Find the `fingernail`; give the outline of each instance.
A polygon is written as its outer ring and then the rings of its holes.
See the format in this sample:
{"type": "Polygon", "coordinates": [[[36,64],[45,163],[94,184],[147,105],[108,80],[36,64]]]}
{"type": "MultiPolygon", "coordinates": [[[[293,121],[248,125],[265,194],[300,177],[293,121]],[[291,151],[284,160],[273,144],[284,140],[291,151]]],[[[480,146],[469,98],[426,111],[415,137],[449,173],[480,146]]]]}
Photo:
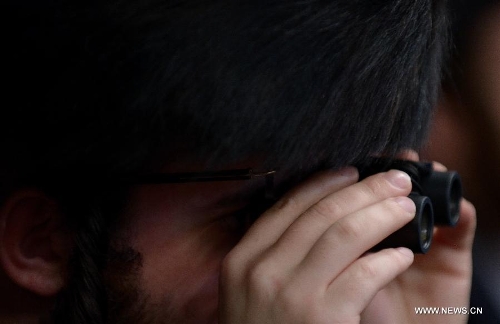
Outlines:
{"type": "Polygon", "coordinates": [[[410,198],[406,197],[396,197],[395,200],[403,209],[409,213],[410,213],[414,214],[416,210],[416,207],[414,203],[410,198]]]}
{"type": "Polygon", "coordinates": [[[404,247],[400,247],[396,248],[396,250],[403,255],[408,258],[412,258],[414,257],[414,253],[409,249],[404,247]]]}
{"type": "Polygon", "coordinates": [[[391,183],[395,186],[402,189],[408,188],[411,184],[411,179],[407,173],[397,170],[389,170],[386,174],[386,176],[390,183],[391,183]]]}

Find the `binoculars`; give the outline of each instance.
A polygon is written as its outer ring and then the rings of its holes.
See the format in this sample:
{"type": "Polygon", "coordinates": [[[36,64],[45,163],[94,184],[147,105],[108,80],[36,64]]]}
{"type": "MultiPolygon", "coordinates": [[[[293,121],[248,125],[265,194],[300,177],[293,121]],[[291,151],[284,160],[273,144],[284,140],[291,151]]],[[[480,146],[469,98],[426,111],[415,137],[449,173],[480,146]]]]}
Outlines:
{"type": "Polygon", "coordinates": [[[366,164],[358,166],[360,173],[360,180],[374,174],[394,169],[400,170],[411,176],[412,188],[409,198],[416,204],[416,214],[413,220],[397,231],[392,234],[375,246],[372,250],[379,250],[384,248],[404,246],[416,253],[426,253],[430,248],[432,241],[434,225],[443,226],[455,226],[459,219],[460,209],[460,201],[462,197],[462,184],[459,174],[453,171],[447,172],[434,171],[431,163],[409,161],[403,160],[390,160],[382,158],[376,158],[371,160],[366,164]]]}

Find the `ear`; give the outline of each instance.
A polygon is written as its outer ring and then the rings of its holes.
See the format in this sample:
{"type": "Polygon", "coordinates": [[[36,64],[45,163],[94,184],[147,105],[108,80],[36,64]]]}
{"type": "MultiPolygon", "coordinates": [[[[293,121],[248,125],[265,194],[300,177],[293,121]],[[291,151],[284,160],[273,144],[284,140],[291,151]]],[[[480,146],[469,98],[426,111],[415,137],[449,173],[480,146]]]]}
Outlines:
{"type": "Polygon", "coordinates": [[[39,190],[19,190],[6,199],[0,209],[0,263],[7,275],[19,286],[43,296],[52,296],[56,294],[64,287],[66,280],[66,271],[71,245],[70,236],[63,222],[63,216],[56,202],[39,190]]]}

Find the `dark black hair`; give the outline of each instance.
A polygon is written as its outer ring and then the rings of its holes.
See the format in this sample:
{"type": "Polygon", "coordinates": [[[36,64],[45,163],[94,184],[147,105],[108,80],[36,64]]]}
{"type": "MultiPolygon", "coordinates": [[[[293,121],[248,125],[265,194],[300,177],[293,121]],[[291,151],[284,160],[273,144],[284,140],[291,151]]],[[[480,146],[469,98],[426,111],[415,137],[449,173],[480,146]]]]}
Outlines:
{"type": "Polygon", "coordinates": [[[442,1],[319,1],[159,1],[53,1],[22,8],[21,16],[7,30],[14,43],[5,47],[12,56],[7,62],[7,97],[11,99],[3,110],[1,131],[15,168],[28,173],[37,165],[38,169],[75,170],[137,168],[162,149],[178,149],[172,144],[187,145],[195,158],[215,164],[262,154],[275,166],[298,165],[305,167],[325,163],[337,166],[353,163],[369,154],[420,146],[440,82],[446,24],[442,1]]]}
{"type": "MultiPolygon", "coordinates": [[[[7,59],[3,61],[4,84],[8,84],[0,120],[0,135],[4,158],[0,162],[4,193],[24,182],[49,174],[52,179],[72,177],[76,189],[42,181],[58,196],[77,204],[68,197],[85,189],[81,183],[91,175],[140,171],[177,157],[180,152],[212,169],[257,155],[269,167],[305,172],[326,167],[338,167],[359,162],[370,155],[383,152],[393,154],[403,148],[418,148],[424,139],[441,80],[442,64],[449,45],[447,40],[448,22],[447,1],[363,0],[190,0],[86,0],[11,1],[4,3],[7,27],[3,31],[7,59]]],[[[90,252],[80,244],[75,252],[74,268],[85,268],[88,262],[95,273],[74,272],[73,282],[89,282],[101,270],[108,223],[100,205],[107,199],[93,199],[102,191],[88,183],[87,200],[77,201],[88,214],[69,215],[80,238],[98,242],[90,252]]],[[[78,285],[87,302],[75,301],[80,311],[70,322],[105,320],[105,308],[95,310],[101,282],[87,293],[78,285]],[[84,317],[93,311],[99,314],[94,317],[84,317]]]]}

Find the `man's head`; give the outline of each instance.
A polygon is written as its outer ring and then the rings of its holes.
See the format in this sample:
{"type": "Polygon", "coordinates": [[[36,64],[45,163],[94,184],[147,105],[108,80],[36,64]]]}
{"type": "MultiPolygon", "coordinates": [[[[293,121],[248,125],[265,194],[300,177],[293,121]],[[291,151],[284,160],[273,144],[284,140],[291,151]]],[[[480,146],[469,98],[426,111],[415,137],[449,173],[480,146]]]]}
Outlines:
{"type": "Polygon", "coordinates": [[[392,154],[404,148],[417,148],[423,140],[440,81],[442,60],[447,46],[445,1],[322,1],[80,1],[14,2],[7,5],[6,65],[7,101],[0,117],[0,132],[4,156],[1,165],[4,229],[2,236],[4,270],[14,284],[38,295],[61,296],[55,316],[62,323],[70,318],[98,322],[111,317],[124,318],[124,307],[135,303],[153,317],[189,320],[196,321],[214,313],[218,264],[239,238],[242,226],[219,216],[233,213],[247,203],[244,199],[227,200],[227,196],[249,196],[260,183],[256,181],[124,186],[114,180],[125,174],[218,170],[250,167],[262,170],[276,169],[283,181],[304,176],[319,168],[336,168],[358,162],[373,154],[392,154]],[[54,249],[55,244],[35,250],[45,238],[17,250],[15,263],[8,248],[23,239],[10,236],[9,219],[19,220],[17,228],[28,228],[24,237],[40,228],[71,249],[54,249]],[[54,266],[40,280],[22,281],[40,272],[36,265],[19,277],[29,257],[38,256],[41,264],[54,266]],[[48,288],[40,287],[40,282],[54,284],[48,288]]]}

